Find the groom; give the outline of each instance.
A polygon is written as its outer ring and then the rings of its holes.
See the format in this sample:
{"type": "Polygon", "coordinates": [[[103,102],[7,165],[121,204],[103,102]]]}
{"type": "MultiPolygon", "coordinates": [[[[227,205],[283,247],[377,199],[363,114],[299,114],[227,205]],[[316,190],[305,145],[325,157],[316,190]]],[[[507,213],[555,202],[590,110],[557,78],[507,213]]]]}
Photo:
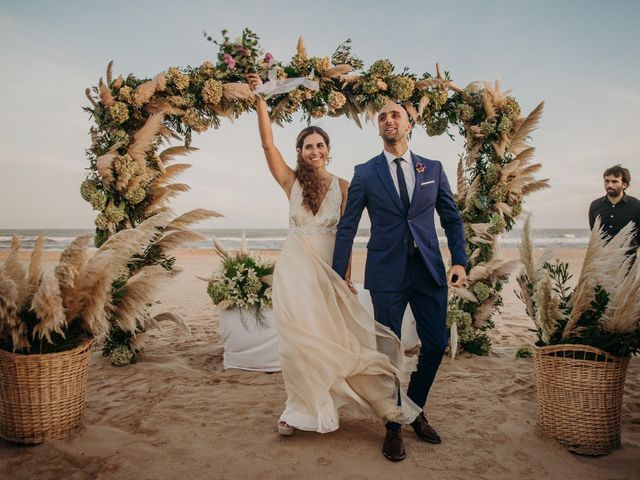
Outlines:
{"type": "MultiPolygon", "coordinates": [[[[349,188],[346,207],[338,226],[333,259],[333,269],[345,279],[354,239],[363,210],[367,208],[371,222],[371,235],[368,245],[364,287],[370,291],[376,320],[390,328],[400,338],[402,321],[407,304],[411,306],[421,344],[417,369],[412,375],[407,394],[420,408],[424,406],[448,342],[446,323],[447,303],[447,284],[460,287],[466,278],[465,267],[467,263],[463,223],[453,198],[449,184],[440,162],[418,156],[408,150],[408,135],[412,127],[405,109],[396,103],[388,102],[378,115],[379,135],[383,138],[384,152],[365,163],[356,166],[352,182],[349,188]],[[438,213],[447,237],[453,265],[447,275],[439,248],[434,218],[434,210],[438,213]]],[[[398,462],[406,457],[399,424],[388,422],[383,449],[384,457],[398,462]]],[[[420,439],[432,443],[440,443],[441,439],[422,412],[411,425],[420,439]]]]}

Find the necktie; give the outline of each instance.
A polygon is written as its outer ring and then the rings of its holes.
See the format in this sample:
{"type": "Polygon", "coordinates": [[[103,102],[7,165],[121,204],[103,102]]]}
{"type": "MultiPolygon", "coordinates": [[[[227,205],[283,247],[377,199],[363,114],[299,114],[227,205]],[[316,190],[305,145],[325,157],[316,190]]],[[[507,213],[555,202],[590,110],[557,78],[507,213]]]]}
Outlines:
{"type": "Polygon", "coordinates": [[[397,157],[394,161],[396,164],[396,170],[398,182],[399,192],[402,203],[406,211],[408,212],[410,204],[407,188],[406,182],[403,171],[401,165],[402,159],[397,157]]]}
{"type": "MultiPolygon", "coordinates": [[[[394,161],[396,164],[396,170],[400,197],[406,213],[408,213],[410,205],[406,182],[403,170],[402,171],[401,165],[402,159],[397,157],[394,161]]],[[[408,246],[408,250],[409,256],[413,254],[415,250],[414,241],[410,228],[407,240],[408,246]]]]}

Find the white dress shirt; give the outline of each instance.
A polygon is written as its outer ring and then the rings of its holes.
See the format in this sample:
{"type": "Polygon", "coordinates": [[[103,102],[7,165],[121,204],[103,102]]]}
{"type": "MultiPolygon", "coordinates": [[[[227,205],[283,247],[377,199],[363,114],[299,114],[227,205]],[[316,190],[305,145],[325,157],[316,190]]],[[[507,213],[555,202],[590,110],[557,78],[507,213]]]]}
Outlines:
{"type": "Polygon", "coordinates": [[[415,186],[415,171],[411,157],[411,153],[408,148],[401,156],[396,156],[383,149],[383,152],[389,165],[391,176],[397,192],[399,193],[399,188],[397,174],[397,167],[394,161],[397,158],[402,158],[401,167],[404,174],[409,201],[412,199],[415,186]]]}

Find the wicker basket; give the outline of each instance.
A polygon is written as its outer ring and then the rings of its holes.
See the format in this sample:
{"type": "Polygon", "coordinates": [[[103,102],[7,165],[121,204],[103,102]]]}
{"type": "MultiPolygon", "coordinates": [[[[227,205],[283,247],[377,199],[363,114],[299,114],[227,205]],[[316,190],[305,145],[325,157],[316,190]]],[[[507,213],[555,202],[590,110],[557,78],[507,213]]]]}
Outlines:
{"type": "Polygon", "coordinates": [[[617,357],[597,348],[584,345],[557,345],[545,347],[535,347],[534,352],[537,389],[537,428],[540,433],[551,435],[572,452],[587,455],[606,455],[620,446],[621,420],[621,410],[624,385],[629,357],[617,357]]]}
{"type": "Polygon", "coordinates": [[[0,437],[10,441],[26,444],[38,444],[49,440],[67,437],[79,429],[83,422],[85,410],[85,396],[92,339],[71,350],[58,353],[26,355],[11,353],[0,349],[0,437]]]}

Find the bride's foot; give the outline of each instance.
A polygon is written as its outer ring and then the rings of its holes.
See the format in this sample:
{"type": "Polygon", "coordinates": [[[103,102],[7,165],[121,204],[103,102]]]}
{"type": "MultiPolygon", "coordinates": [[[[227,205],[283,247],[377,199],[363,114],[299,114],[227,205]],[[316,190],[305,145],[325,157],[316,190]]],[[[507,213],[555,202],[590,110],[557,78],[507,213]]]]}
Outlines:
{"type": "Polygon", "coordinates": [[[280,420],[282,421],[278,421],[277,425],[277,429],[279,434],[284,436],[288,436],[293,435],[294,431],[294,428],[284,421],[280,420]]]}

